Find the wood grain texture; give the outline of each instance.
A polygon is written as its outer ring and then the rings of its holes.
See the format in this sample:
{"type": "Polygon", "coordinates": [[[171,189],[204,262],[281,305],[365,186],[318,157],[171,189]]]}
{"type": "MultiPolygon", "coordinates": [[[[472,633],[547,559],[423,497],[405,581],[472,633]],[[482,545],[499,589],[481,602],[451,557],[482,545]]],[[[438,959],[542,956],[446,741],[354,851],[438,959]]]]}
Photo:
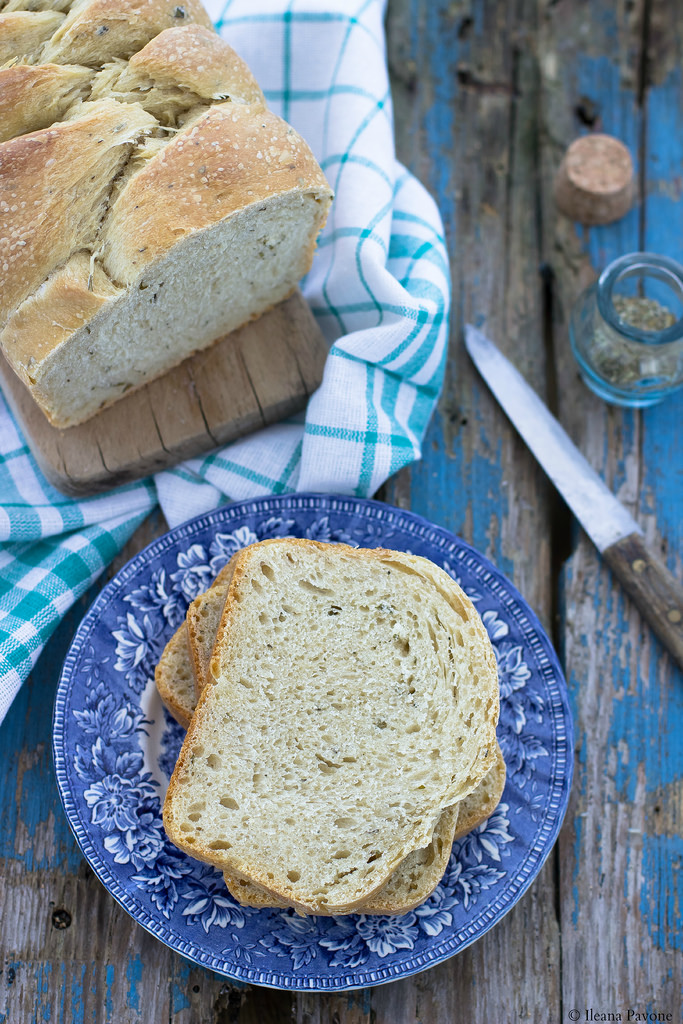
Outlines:
{"type": "MultiPolygon", "coordinates": [[[[537,20],[536,3],[420,4],[418,19],[411,4],[391,4],[389,26],[391,66],[401,85],[395,91],[398,152],[439,198],[451,254],[454,302],[446,386],[428,434],[423,461],[384,491],[388,501],[404,504],[464,537],[487,555],[512,578],[547,627],[552,621],[550,522],[551,497],[543,475],[472,366],[462,344],[462,322],[480,325],[518,366],[539,393],[547,396],[538,210],[538,74],[533,49],[537,20]]],[[[402,997],[395,999],[385,1021],[512,1020],[560,1020],[560,951],[552,858],[528,894],[491,933],[448,963],[400,985],[402,997]]],[[[372,995],[372,1007],[380,1007],[385,990],[372,995]]]]}
{"type": "MultiPolygon", "coordinates": [[[[58,631],[0,729],[5,761],[0,790],[5,819],[0,835],[0,1021],[117,1024],[446,1024],[566,1021],[572,1008],[598,1013],[661,1012],[681,1021],[683,980],[682,948],[683,680],[588,540],[582,535],[476,374],[460,343],[464,320],[483,326],[550,405],[584,453],[642,525],[647,543],[680,579],[683,544],[681,403],[675,399],[641,413],[607,407],[581,384],[566,338],[567,315],[579,291],[612,258],[641,247],[679,258],[683,226],[683,88],[683,12],[666,0],[585,0],[390,0],[387,24],[399,155],[429,186],[443,212],[452,260],[454,295],[451,347],[446,386],[419,464],[392,481],[382,496],[456,531],[484,552],[510,576],[558,642],[567,674],[576,724],[576,775],[568,815],[557,848],[529,892],[498,926],[459,956],[423,974],[379,987],[341,994],[286,993],[233,984],[174,955],[137,926],[102,889],[79,854],[59,804],[49,754],[52,698],[67,645],[93,594],[83,599],[58,631]],[[569,141],[590,129],[609,131],[626,142],[634,158],[641,202],[616,224],[585,231],[557,214],[552,199],[552,178],[569,141]]],[[[159,516],[147,522],[110,572],[165,527],[159,516]]],[[[212,432],[220,416],[207,399],[202,409],[212,432]]],[[[261,371],[235,363],[248,392],[248,374],[261,371]]],[[[214,377],[209,352],[199,373],[214,377]]]]}
{"type": "MultiPolygon", "coordinates": [[[[553,337],[560,418],[584,454],[642,526],[647,543],[679,578],[682,545],[681,474],[680,404],[673,400],[642,413],[607,406],[589,393],[578,377],[567,340],[567,315],[581,288],[614,257],[646,247],[670,256],[680,256],[680,215],[673,201],[663,201],[683,158],[681,93],[676,74],[663,70],[681,62],[682,10],[655,0],[622,8],[596,2],[579,6],[561,0],[545,9],[539,40],[539,65],[542,77],[544,254],[552,266],[553,337]],[[641,201],[622,221],[608,227],[581,229],[557,215],[548,199],[548,185],[567,142],[588,129],[609,131],[627,143],[635,161],[641,201]],[[653,24],[667,22],[667,32],[653,35],[653,24]]],[[[683,683],[673,664],[587,539],[575,530],[575,548],[561,581],[561,642],[574,709],[577,752],[574,784],[567,823],[560,838],[559,886],[563,1006],[623,1013],[638,1005],[681,1019],[683,970],[680,926],[682,845],[674,808],[680,808],[683,761],[680,741],[683,683]]]]}
{"type": "Polygon", "coordinates": [[[46,477],[63,493],[73,496],[89,495],[150,474],[207,451],[302,410],[321,380],[327,348],[308,306],[298,290],[291,297],[251,323],[221,339],[210,348],[192,356],[160,378],[125,397],[83,424],[62,430],[51,426],[15,374],[0,355],[0,384],[46,477]]]}

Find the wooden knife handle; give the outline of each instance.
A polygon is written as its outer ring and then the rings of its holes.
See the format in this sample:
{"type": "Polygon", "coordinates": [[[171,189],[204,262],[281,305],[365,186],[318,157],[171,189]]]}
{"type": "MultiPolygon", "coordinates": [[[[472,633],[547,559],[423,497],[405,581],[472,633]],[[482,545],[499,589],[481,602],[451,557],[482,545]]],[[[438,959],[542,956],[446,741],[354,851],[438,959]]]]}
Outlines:
{"type": "Polygon", "coordinates": [[[652,629],[680,667],[683,669],[683,587],[652,554],[646,546],[640,533],[633,533],[610,546],[602,552],[603,557],[652,629]]]}

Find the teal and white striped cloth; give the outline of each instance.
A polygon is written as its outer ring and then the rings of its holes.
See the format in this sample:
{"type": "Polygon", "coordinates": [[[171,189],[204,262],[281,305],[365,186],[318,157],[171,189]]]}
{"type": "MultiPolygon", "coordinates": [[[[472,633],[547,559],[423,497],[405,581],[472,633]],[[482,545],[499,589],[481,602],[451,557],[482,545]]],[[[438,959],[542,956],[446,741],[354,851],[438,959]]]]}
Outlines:
{"type": "Polygon", "coordinates": [[[395,160],[391,105],[383,30],[384,0],[209,0],[208,9],[223,37],[249,62],[272,109],[292,123],[309,141],[337,196],[303,290],[331,347],[321,387],[310,400],[304,419],[270,427],[208,456],[194,459],[145,481],[85,501],[67,500],[44,480],[0,396],[0,722],[62,615],[99,575],[158,501],[171,526],[228,501],[294,490],[372,495],[388,477],[420,456],[421,441],[441,387],[445,362],[449,303],[449,268],[439,213],[425,189],[395,160]]]}

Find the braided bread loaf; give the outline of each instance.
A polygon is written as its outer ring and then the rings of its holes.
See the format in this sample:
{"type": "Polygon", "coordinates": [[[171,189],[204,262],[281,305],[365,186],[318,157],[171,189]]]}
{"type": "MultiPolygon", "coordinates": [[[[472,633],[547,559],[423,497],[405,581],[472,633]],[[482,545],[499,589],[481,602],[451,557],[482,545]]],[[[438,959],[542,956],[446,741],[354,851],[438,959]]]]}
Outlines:
{"type": "Polygon", "coordinates": [[[198,0],[0,0],[0,131],[0,347],[52,423],[62,428],[81,421],[287,297],[310,267],[316,240],[331,202],[330,188],[304,140],[287,124],[267,110],[262,92],[245,64],[215,32],[198,0]]]}

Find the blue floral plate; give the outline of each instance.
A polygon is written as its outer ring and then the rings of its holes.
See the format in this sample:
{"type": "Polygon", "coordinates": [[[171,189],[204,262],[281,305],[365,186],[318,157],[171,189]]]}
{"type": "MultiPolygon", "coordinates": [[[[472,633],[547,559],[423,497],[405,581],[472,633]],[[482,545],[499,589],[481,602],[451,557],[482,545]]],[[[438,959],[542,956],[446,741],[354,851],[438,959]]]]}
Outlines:
{"type": "Polygon", "coordinates": [[[233,504],[180,526],[141,551],[102,591],[79,628],[66,659],[55,703],[53,739],[57,780],[64,808],[81,850],[102,883],[135,920],[167,945],[195,962],[236,980],[288,989],[339,990],[379,984],[423,970],[461,951],[498,922],[528,888],[554,845],[567,805],[572,771],[572,730],[565,685],[555,654],[538,621],[514,588],[487,560],[458,538],[413,514],[372,501],[316,495],[291,495],[233,504]],[[164,837],[160,806],[184,734],[161,705],[154,684],[154,666],[167,640],[183,620],[188,603],[209,584],[234,551],[260,538],[297,536],[369,547],[384,546],[428,557],[457,579],[477,606],[497,654],[501,688],[501,712],[498,736],[507,766],[507,782],[501,803],[490,819],[455,844],[445,877],[425,904],[402,916],[299,917],[289,911],[244,909],[230,898],[219,872],[182,854],[164,837]]]}

